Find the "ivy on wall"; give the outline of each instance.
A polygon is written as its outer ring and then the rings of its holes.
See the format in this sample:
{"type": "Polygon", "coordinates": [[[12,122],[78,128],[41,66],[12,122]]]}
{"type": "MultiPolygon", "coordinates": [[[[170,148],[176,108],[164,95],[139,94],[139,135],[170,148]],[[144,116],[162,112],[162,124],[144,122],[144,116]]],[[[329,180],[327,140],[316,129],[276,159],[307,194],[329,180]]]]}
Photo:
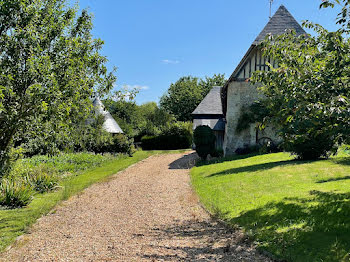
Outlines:
{"type": "Polygon", "coordinates": [[[251,124],[257,124],[257,129],[263,130],[265,128],[265,124],[267,119],[270,115],[269,111],[263,103],[262,101],[257,101],[255,102],[249,106],[243,106],[241,109],[241,113],[236,127],[236,131],[238,134],[246,130],[250,127],[251,124]]]}

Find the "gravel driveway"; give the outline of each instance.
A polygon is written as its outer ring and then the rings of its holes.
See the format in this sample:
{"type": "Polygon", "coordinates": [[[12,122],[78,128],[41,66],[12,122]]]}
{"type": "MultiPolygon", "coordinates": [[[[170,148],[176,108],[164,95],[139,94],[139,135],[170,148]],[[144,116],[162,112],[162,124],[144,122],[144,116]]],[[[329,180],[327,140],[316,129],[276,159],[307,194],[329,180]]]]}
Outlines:
{"type": "Polygon", "coordinates": [[[63,203],[55,211],[39,220],[27,235],[23,236],[14,247],[2,255],[1,261],[271,261],[257,253],[240,232],[233,232],[211,219],[205,211],[198,205],[198,200],[191,190],[188,167],[195,161],[195,154],[170,154],[153,156],[135,165],[116,175],[108,182],[96,184],[87,189],[81,194],[63,203]]]}

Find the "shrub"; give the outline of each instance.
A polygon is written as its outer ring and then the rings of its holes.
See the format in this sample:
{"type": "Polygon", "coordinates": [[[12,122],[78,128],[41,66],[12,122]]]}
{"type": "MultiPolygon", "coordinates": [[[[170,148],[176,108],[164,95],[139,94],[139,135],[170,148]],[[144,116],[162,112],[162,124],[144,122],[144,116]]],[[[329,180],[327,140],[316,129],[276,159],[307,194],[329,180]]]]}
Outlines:
{"type": "Polygon", "coordinates": [[[344,144],[340,147],[340,150],[349,155],[350,153],[350,145],[344,144]]]}
{"type": "Polygon", "coordinates": [[[0,205],[9,207],[14,208],[26,206],[28,204],[29,204],[33,197],[33,191],[31,186],[25,183],[25,181],[21,179],[22,180],[12,179],[4,179],[1,181],[0,188],[0,205]]]}
{"type": "Polygon", "coordinates": [[[104,117],[101,115],[96,117],[92,115],[87,123],[77,123],[75,127],[67,130],[59,131],[55,132],[50,129],[50,126],[44,125],[42,130],[39,132],[33,132],[25,135],[26,139],[23,139],[19,142],[23,147],[25,151],[25,155],[29,157],[37,155],[48,155],[53,156],[58,155],[62,152],[66,153],[87,151],[97,153],[123,153],[132,154],[132,145],[133,141],[128,139],[127,137],[121,134],[113,135],[103,129],[104,117]]]}
{"type": "Polygon", "coordinates": [[[128,138],[126,135],[122,134],[118,134],[114,136],[113,141],[113,149],[111,150],[112,152],[121,153],[125,153],[129,155],[130,157],[135,151],[135,149],[133,144],[133,140],[128,138]]]}
{"type": "Polygon", "coordinates": [[[8,152],[0,152],[0,178],[3,177],[7,176],[11,171],[13,167],[13,166],[17,160],[18,159],[22,157],[23,149],[21,148],[12,148],[8,150],[10,151],[8,152]]]}
{"type": "Polygon", "coordinates": [[[26,183],[32,187],[34,191],[41,193],[48,192],[57,188],[58,186],[58,177],[56,174],[52,173],[51,174],[47,172],[41,168],[35,168],[32,173],[28,175],[25,179],[26,183]]]}
{"type": "Polygon", "coordinates": [[[223,149],[215,149],[211,154],[212,157],[218,157],[220,158],[224,156],[224,152],[223,149]]]}
{"type": "Polygon", "coordinates": [[[290,152],[295,155],[300,159],[305,160],[313,160],[321,158],[328,158],[332,154],[334,154],[337,150],[338,146],[333,138],[329,135],[325,133],[321,133],[314,135],[310,135],[308,136],[304,134],[300,135],[296,135],[290,136],[285,135],[282,145],[285,150],[290,152]]]}
{"type": "Polygon", "coordinates": [[[248,146],[248,145],[241,148],[237,148],[235,151],[235,154],[240,155],[245,155],[249,154],[261,152],[258,150],[262,147],[259,147],[259,145],[248,146]]]}
{"type": "Polygon", "coordinates": [[[206,126],[199,126],[195,129],[194,134],[194,142],[196,146],[196,151],[198,154],[202,159],[206,159],[207,155],[210,154],[215,154],[215,144],[216,138],[213,131],[210,127],[206,126]]]}
{"type": "Polygon", "coordinates": [[[177,122],[177,123],[172,124],[165,129],[160,135],[156,136],[143,136],[141,139],[142,144],[142,148],[146,150],[166,150],[185,149],[190,148],[192,144],[192,126],[188,123],[177,122]]]}

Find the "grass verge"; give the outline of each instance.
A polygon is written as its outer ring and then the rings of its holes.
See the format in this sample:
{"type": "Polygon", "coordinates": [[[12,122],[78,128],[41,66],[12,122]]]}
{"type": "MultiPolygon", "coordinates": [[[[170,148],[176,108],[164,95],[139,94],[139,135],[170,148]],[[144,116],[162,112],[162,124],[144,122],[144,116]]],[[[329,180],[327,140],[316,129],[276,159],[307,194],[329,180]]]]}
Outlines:
{"type": "Polygon", "coordinates": [[[277,153],[265,155],[239,157],[221,160],[217,163],[201,164],[191,170],[192,184],[205,207],[232,225],[239,225],[252,239],[256,240],[259,247],[269,252],[275,258],[290,261],[350,261],[350,157],[344,153],[328,160],[310,161],[296,161],[286,153],[277,153]]]}
{"type": "Polygon", "coordinates": [[[186,150],[180,150],[176,151],[138,151],[131,157],[123,156],[111,161],[105,162],[101,166],[87,170],[76,176],[71,176],[63,181],[59,190],[53,192],[37,195],[36,195],[34,199],[28,206],[24,208],[4,210],[0,210],[0,252],[4,251],[6,247],[12,243],[19,236],[26,232],[26,231],[37,219],[46,214],[56,206],[60,202],[80,192],[91,185],[97,182],[103,181],[112,175],[150,156],[155,154],[184,152],[186,150]]]}

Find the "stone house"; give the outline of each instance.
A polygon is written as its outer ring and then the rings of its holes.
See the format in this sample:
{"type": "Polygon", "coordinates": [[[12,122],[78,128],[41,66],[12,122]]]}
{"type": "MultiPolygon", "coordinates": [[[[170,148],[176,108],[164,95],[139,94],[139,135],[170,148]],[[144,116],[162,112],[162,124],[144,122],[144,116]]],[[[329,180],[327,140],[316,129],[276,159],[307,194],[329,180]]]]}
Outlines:
{"type": "Polygon", "coordinates": [[[225,155],[234,155],[237,149],[255,145],[259,142],[259,138],[266,138],[276,142],[279,140],[273,127],[268,127],[263,131],[257,131],[254,123],[247,129],[240,132],[236,130],[239,117],[241,116],[242,110],[261,98],[256,86],[250,83],[249,79],[254,71],[270,70],[266,63],[268,62],[274,66],[278,66],[276,62],[263,57],[262,53],[258,46],[266,37],[269,34],[276,35],[280,35],[291,29],[296,31],[296,35],[307,34],[300,25],[282,4],[273,16],[272,16],[267,24],[251,45],[246,53],[228,80],[220,90],[221,101],[214,104],[206,102],[207,96],[193,113],[194,119],[194,125],[198,125],[199,121],[212,127],[211,123],[219,120],[223,122],[225,126],[225,131],[221,142],[225,155]],[[210,124],[204,116],[209,112],[217,112],[215,121],[210,117],[210,124]],[[199,115],[204,118],[200,120],[196,118],[199,115]],[[204,106],[208,106],[206,111],[204,106]],[[202,115],[196,113],[203,113],[202,115]]]}
{"type": "Polygon", "coordinates": [[[234,154],[237,149],[254,145],[258,143],[259,137],[265,137],[269,138],[273,141],[279,140],[273,127],[267,127],[261,134],[257,134],[255,124],[251,125],[250,128],[243,132],[236,132],[237,122],[243,108],[251,104],[261,97],[255,86],[248,81],[254,71],[260,70],[270,70],[266,63],[267,62],[274,66],[278,65],[275,61],[271,61],[262,56],[262,52],[258,49],[258,44],[264,40],[268,34],[276,35],[280,35],[291,29],[295,31],[297,35],[307,34],[286,8],[282,4],[269,21],[262,31],[254,41],[222,89],[222,101],[223,113],[226,120],[225,133],[223,147],[225,155],[229,155],[234,154]]]}

